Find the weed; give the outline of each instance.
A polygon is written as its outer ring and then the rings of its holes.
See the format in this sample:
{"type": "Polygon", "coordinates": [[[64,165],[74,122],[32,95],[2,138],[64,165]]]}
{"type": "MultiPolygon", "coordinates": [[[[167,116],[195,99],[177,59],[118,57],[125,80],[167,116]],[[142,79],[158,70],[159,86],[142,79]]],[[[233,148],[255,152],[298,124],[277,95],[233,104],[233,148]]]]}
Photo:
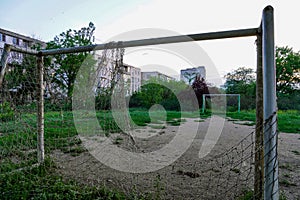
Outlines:
{"type": "Polygon", "coordinates": [[[193,121],[195,122],[204,122],[206,120],[200,119],[196,120],[193,121]]]}
{"type": "Polygon", "coordinates": [[[284,169],[288,169],[286,170],[292,171],[292,166],[290,164],[286,163],[278,166],[280,167],[278,168],[284,169]]]}
{"type": "Polygon", "coordinates": [[[294,150],[290,151],[296,155],[300,155],[300,152],[296,150],[294,150]]]}
{"type": "Polygon", "coordinates": [[[122,138],[118,136],[118,137],[115,138],[114,143],[115,144],[117,145],[122,143],[123,139],[124,138],[122,138]]]}
{"type": "Polygon", "coordinates": [[[147,125],[151,128],[156,129],[164,129],[167,127],[163,125],[147,125]]]}
{"type": "Polygon", "coordinates": [[[154,199],[157,200],[163,199],[162,198],[162,194],[164,190],[164,187],[162,183],[160,175],[158,174],[156,177],[154,185],[155,190],[154,199]]]}
{"type": "Polygon", "coordinates": [[[291,182],[285,179],[280,179],[279,184],[284,186],[287,187],[294,186],[298,186],[294,183],[291,183],[291,182]]]}

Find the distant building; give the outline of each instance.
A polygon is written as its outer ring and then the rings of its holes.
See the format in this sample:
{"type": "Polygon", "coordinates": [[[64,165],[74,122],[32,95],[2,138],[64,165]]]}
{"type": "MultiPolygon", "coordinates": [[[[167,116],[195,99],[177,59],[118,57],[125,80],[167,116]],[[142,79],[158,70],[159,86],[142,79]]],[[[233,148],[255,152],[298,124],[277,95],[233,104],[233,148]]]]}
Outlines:
{"type": "Polygon", "coordinates": [[[127,91],[127,95],[131,95],[135,92],[139,90],[141,86],[142,77],[141,76],[141,69],[127,64],[123,64],[125,69],[123,69],[127,72],[127,76],[125,73],[124,78],[124,79],[128,86],[127,91]]]}
{"type": "MultiPolygon", "coordinates": [[[[28,48],[32,47],[37,44],[42,47],[46,47],[46,43],[42,41],[10,31],[0,28],[0,59],[2,56],[5,44],[9,44],[18,47],[24,48],[28,48]]],[[[17,99],[18,102],[31,102],[36,97],[33,91],[33,87],[35,87],[34,81],[31,82],[25,81],[24,82],[12,83],[9,87],[4,89],[10,93],[10,98],[17,99]]],[[[16,66],[12,64],[21,64],[24,58],[24,54],[13,51],[9,53],[6,68],[3,68],[3,66],[0,66],[1,73],[6,74],[12,72],[16,66]]],[[[27,69],[23,68],[21,73],[25,74],[27,69]]],[[[4,77],[0,77],[5,83],[6,81],[4,77]]],[[[28,72],[31,73],[33,72],[28,72]]]]}
{"type": "MultiPolygon", "coordinates": [[[[139,90],[141,86],[141,69],[127,64],[123,63],[123,70],[124,87],[126,91],[126,95],[131,95],[135,92],[139,90]]],[[[111,87],[111,82],[114,77],[113,76],[114,70],[112,64],[114,62],[107,62],[104,66],[106,67],[101,68],[99,72],[99,81],[98,88],[107,88],[111,87]]],[[[103,65],[101,61],[101,56],[96,54],[95,56],[98,62],[98,64],[103,65]]],[[[116,81],[119,77],[115,77],[116,81]]]]}
{"type": "Polygon", "coordinates": [[[176,80],[175,78],[159,72],[157,71],[154,71],[150,72],[142,72],[142,82],[146,81],[152,78],[156,78],[166,81],[172,80],[176,80]]]}
{"type": "Polygon", "coordinates": [[[204,66],[198,66],[200,67],[190,68],[189,68],[181,70],[180,75],[180,80],[184,81],[187,84],[191,85],[195,79],[197,77],[195,76],[200,76],[202,78],[206,79],[206,70],[204,66]]]}
{"type": "MultiPolygon", "coordinates": [[[[42,46],[43,47],[45,47],[46,43],[42,41],[26,36],[10,31],[3,29],[0,28],[0,56],[2,55],[5,43],[18,46],[18,47],[29,48],[33,46],[34,44],[38,44],[42,46]]],[[[21,63],[23,58],[23,54],[22,53],[14,52],[10,52],[10,54],[8,60],[8,64],[12,63],[13,61],[19,63],[21,63]]]]}

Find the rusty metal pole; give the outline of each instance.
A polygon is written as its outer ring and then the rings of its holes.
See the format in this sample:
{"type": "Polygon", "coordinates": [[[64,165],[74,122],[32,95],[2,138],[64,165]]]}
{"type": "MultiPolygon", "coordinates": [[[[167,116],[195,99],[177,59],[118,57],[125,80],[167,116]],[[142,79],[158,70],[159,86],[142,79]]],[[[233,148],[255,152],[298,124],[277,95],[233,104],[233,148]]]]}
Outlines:
{"type": "Polygon", "coordinates": [[[37,142],[38,162],[43,164],[45,156],[44,143],[44,81],[43,77],[44,73],[43,56],[39,55],[37,57],[37,80],[38,84],[37,89],[37,107],[38,111],[37,120],[37,142]]]}
{"type": "Polygon", "coordinates": [[[255,145],[255,165],[254,188],[254,199],[257,200],[261,200],[263,199],[264,175],[264,163],[263,134],[263,82],[262,59],[262,39],[261,30],[257,35],[256,45],[257,47],[257,58],[256,81],[256,122],[255,145]]]}

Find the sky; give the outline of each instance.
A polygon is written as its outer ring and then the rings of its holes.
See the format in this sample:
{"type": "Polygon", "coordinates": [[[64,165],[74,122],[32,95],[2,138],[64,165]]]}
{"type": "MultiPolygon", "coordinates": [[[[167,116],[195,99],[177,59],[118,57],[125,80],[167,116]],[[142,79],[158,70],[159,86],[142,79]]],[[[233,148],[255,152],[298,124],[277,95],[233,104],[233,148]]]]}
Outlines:
{"type": "MultiPolygon", "coordinates": [[[[270,5],[274,6],[275,30],[275,45],[292,47],[296,51],[300,51],[300,29],[299,25],[300,14],[299,10],[300,2],[296,0],[277,1],[273,0],[229,0],[223,1],[212,0],[208,1],[200,0],[109,0],[53,0],[49,1],[31,0],[0,0],[1,4],[0,21],[1,28],[5,29],[46,41],[52,40],[55,36],[68,29],[79,29],[92,22],[96,25],[95,37],[95,43],[103,43],[109,41],[129,40],[172,35],[210,32],[258,27],[261,21],[262,11],[265,6],[270,5]]],[[[256,54],[255,37],[195,42],[189,44],[163,45],[126,49],[124,59],[126,63],[139,67],[144,71],[157,70],[173,76],[178,75],[181,69],[205,65],[207,70],[208,76],[216,85],[220,84],[215,77],[222,77],[227,73],[239,67],[249,67],[255,69],[256,65],[256,54]],[[194,54],[193,58],[185,54],[194,54]]]]}

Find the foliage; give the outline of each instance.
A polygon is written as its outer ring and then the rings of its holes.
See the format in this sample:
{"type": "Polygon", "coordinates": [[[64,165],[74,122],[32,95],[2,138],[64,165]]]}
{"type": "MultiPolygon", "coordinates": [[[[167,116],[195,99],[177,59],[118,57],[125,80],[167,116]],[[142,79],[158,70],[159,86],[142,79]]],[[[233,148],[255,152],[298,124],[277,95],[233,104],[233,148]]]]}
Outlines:
{"type": "Polygon", "coordinates": [[[279,93],[277,93],[277,105],[279,109],[284,110],[296,110],[300,111],[300,90],[296,90],[291,93],[287,94],[279,93]]]}
{"type": "MultiPolygon", "coordinates": [[[[64,91],[67,96],[69,100],[73,92],[75,79],[80,67],[87,57],[88,52],[84,52],[80,53],[75,53],[58,55],[54,55],[52,60],[47,59],[45,62],[47,68],[48,78],[50,82],[52,87],[55,86],[60,90],[64,91]]],[[[88,45],[92,44],[95,27],[91,21],[88,26],[89,27],[84,27],[79,30],[72,30],[70,29],[64,32],[57,36],[51,41],[47,45],[47,49],[53,49],[74,47],[88,45]]]]}
{"type": "Polygon", "coordinates": [[[201,107],[203,102],[203,97],[202,99],[203,94],[209,94],[209,92],[208,87],[204,79],[199,76],[197,76],[192,84],[192,88],[196,95],[198,102],[199,107],[201,107]]]}
{"type": "MultiPolygon", "coordinates": [[[[255,107],[255,98],[256,86],[254,73],[253,69],[249,68],[241,67],[229,73],[225,76],[226,80],[225,85],[227,95],[228,94],[240,94],[241,96],[241,108],[244,109],[254,109],[255,107]]],[[[232,106],[233,102],[229,101],[227,106],[232,106]]]]}
{"type": "Polygon", "coordinates": [[[14,119],[14,112],[12,108],[11,107],[9,102],[4,102],[0,104],[0,121],[9,121],[14,119]]]}
{"type": "Polygon", "coordinates": [[[16,101],[12,102],[16,105],[24,104],[28,102],[33,102],[31,101],[35,99],[35,90],[37,86],[37,82],[36,77],[37,76],[36,59],[34,56],[30,55],[24,55],[21,63],[15,62],[14,61],[10,67],[10,70],[6,72],[5,79],[5,86],[10,93],[11,97],[16,101]]]}
{"type": "Polygon", "coordinates": [[[165,81],[160,79],[152,78],[144,84],[141,87],[140,91],[137,92],[133,94],[129,101],[129,106],[132,107],[139,107],[150,108],[152,105],[157,104],[161,104],[165,109],[170,110],[179,110],[180,106],[176,96],[179,93],[185,88],[187,87],[184,82],[171,80],[169,81],[165,81]]]}
{"type": "Polygon", "coordinates": [[[300,78],[300,52],[294,52],[293,49],[286,46],[287,47],[276,47],[276,70],[277,92],[279,93],[286,94],[290,94],[294,91],[295,91],[298,86],[299,88],[300,78]]]}
{"type": "Polygon", "coordinates": [[[202,94],[208,94],[209,92],[208,86],[203,78],[196,77],[193,82],[191,86],[186,85],[183,81],[173,81],[175,80],[166,81],[155,78],[151,79],[142,86],[140,91],[132,95],[129,102],[129,107],[138,107],[149,108],[155,104],[159,104],[163,106],[167,110],[172,110],[177,111],[181,110],[186,111],[197,111],[202,104],[202,94]]]}

